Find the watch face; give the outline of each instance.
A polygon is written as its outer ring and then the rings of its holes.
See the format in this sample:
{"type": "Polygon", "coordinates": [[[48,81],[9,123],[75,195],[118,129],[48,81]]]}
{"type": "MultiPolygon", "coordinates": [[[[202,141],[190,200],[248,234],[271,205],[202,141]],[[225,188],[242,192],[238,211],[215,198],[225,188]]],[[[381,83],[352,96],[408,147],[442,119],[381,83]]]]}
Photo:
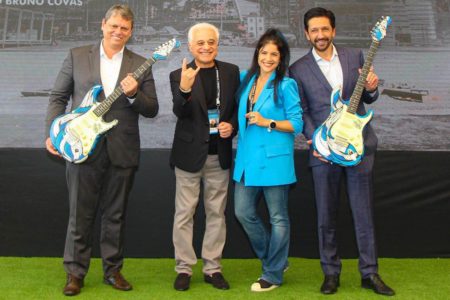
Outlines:
{"type": "Polygon", "coordinates": [[[276,128],[276,122],[275,121],[271,121],[270,124],[270,128],[272,128],[272,129],[276,128]]]}

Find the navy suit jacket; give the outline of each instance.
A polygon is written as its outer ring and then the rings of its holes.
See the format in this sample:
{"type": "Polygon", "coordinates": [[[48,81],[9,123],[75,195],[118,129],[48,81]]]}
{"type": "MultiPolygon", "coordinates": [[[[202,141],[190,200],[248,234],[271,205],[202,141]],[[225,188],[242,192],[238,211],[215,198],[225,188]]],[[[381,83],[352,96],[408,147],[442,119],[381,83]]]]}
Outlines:
{"type": "MultiPolygon", "coordinates": [[[[289,69],[290,77],[296,80],[299,90],[303,112],[304,129],[303,133],[308,140],[312,139],[313,133],[326,119],[329,116],[331,107],[330,100],[332,88],[323,74],[314,57],[311,50],[307,54],[295,62],[289,69]]],[[[364,64],[364,57],[362,51],[358,49],[336,47],[343,74],[343,86],[341,91],[341,95],[344,100],[348,100],[351,96],[356,85],[359,75],[358,69],[362,68],[364,64]]],[[[377,145],[377,138],[373,129],[369,123],[365,128],[363,133],[365,148],[365,155],[370,155],[375,152],[377,145]]],[[[370,104],[376,100],[379,94],[378,90],[373,93],[363,92],[357,111],[358,115],[365,115],[366,111],[364,103],[370,104]]],[[[312,155],[312,147],[310,147],[309,166],[324,164],[318,159],[312,155]]]]}

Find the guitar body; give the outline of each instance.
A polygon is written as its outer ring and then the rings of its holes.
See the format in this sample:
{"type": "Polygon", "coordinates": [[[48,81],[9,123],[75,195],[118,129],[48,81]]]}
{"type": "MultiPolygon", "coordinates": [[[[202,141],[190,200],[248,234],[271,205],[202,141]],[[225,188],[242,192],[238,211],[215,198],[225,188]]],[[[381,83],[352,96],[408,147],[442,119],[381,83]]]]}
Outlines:
{"type": "Polygon", "coordinates": [[[340,89],[335,89],[331,96],[331,112],[329,116],[321,126],[316,129],[313,136],[313,146],[316,151],[320,153],[323,157],[332,162],[344,166],[353,166],[358,164],[362,159],[364,152],[363,130],[367,124],[373,117],[373,112],[371,109],[365,116],[360,116],[356,114],[352,114],[347,111],[348,107],[348,101],[342,101],[340,98],[340,89]]]}
{"type": "Polygon", "coordinates": [[[101,116],[97,116],[94,112],[95,108],[99,105],[97,102],[97,98],[102,89],[101,85],[96,85],[87,93],[81,105],[73,111],[58,117],[54,120],[50,129],[50,138],[54,146],[61,155],[67,160],[74,163],[80,163],[86,160],[93,151],[101,135],[116,125],[119,122],[116,120],[106,123],[101,116]]]}

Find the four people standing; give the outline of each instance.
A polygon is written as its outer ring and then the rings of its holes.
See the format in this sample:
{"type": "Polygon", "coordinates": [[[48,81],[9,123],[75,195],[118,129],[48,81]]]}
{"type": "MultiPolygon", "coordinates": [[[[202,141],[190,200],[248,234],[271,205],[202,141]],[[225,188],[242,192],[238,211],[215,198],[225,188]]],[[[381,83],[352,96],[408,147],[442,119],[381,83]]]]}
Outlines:
{"type": "MultiPolygon", "coordinates": [[[[177,120],[170,160],[176,179],[175,211],[173,233],[177,276],[173,288],[182,291],[189,289],[193,266],[198,261],[193,246],[193,219],[202,187],[206,221],[202,250],[204,280],[219,289],[228,289],[229,285],[222,273],[221,258],[226,236],[225,210],[232,157],[232,138],[239,132],[233,178],[235,182],[235,214],[248,236],[253,249],[262,263],[262,275],[251,287],[251,291],[269,291],[282,284],[284,272],[288,266],[290,227],[288,212],[288,194],[290,185],[296,182],[294,158],[294,137],[303,130],[310,145],[313,132],[330,115],[330,93],[335,86],[343,86],[343,96],[348,98],[354,89],[364,59],[361,50],[337,47],[333,43],[335,32],[335,18],[332,12],[322,8],[313,8],[304,15],[305,34],[313,47],[310,52],[290,67],[290,78],[286,76],[290,55],[288,44],[279,29],[269,29],[258,41],[250,69],[240,74],[236,65],[216,60],[219,42],[219,30],[207,22],[195,25],[188,31],[188,47],[194,59],[189,64],[184,58],[181,68],[170,73],[173,108],[177,120]],[[257,206],[262,195],[268,209],[271,227],[267,229],[257,213],[257,206]]],[[[139,157],[138,114],[153,118],[159,110],[151,68],[138,82],[130,75],[145,59],[124,48],[133,30],[133,14],[126,5],[115,5],[109,9],[102,22],[103,40],[99,44],[72,49],[59,74],[50,98],[47,116],[47,129],[55,117],[63,113],[71,98],[73,108],[78,107],[91,86],[102,83],[107,97],[119,83],[124,93],[105,116],[106,120],[118,119],[120,123],[101,139],[94,155],[82,164],[67,163],[70,213],[64,258],[67,281],[64,291],[65,296],[79,294],[89,266],[92,242],[92,229],[98,207],[102,213],[101,246],[105,282],[120,290],[131,290],[131,285],[122,277],[124,221],[128,196],[131,189],[139,157]]],[[[377,139],[369,124],[364,133],[366,155],[358,166],[345,168],[330,163],[311,148],[310,161],[313,175],[317,208],[321,265],[325,276],[320,292],[330,294],[337,292],[341,267],[336,244],[336,222],[341,178],[345,177],[354,220],[358,245],[362,286],[384,295],[393,295],[394,291],[384,284],[378,274],[373,217],[372,170],[377,139]]],[[[371,103],[378,98],[378,77],[370,71],[362,98],[364,103],[371,103]]],[[[46,148],[53,154],[58,155],[47,137],[46,148]]],[[[364,104],[359,104],[358,113],[365,114],[364,104]]]]}
{"type": "MultiPolygon", "coordinates": [[[[369,123],[364,131],[365,156],[358,165],[351,167],[344,167],[328,162],[310,146],[310,164],[312,169],[318,220],[319,245],[321,266],[325,277],[320,291],[325,294],[335,294],[340,283],[341,262],[337,250],[337,213],[339,205],[340,188],[342,179],[346,180],[347,193],[352,211],[359,254],[359,267],[362,279],[362,287],[372,289],[377,293],[388,295],[393,295],[394,291],[385,284],[378,275],[378,270],[373,215],[373,193],[372,172],[377,141],[374,131],[369,123]]],[[[340,85],[343,99],[349,99],[356,85],[364,60],[362,51],[349,48],[337,47],[332,43],[336,33],[335,24],[335,17],[333,12],[316,6],[305,13],[304,18],[305,35],[312,45],[311,51],[292,65],[289,70],[290,76],[297,81],[302,101],[303,115],[305,125],[303,132],[310,145],[315,130],[323,123],[330,113],[330,97],[333,89],[340,85]]],[[[361,101],[357,111],[358,115],[364,115],[366,111],[363,103],[372,103],[380,96],[377,89],[378,77],[371,71],[368,75],[361,101]]]]}
{"type": "Polygon", "coordinates": [[[294,136],[302,131],[300,99],[295,81],[285,76],[289,65],[290,52],[287,42],[279,30],[270,29],[258,40],[250,69],[241,73],[241,85],[237,95],[239,106],[238,114],[239,130],[237,149],[233,178],[235,182],[235,214],[248,236],[255,253],[262,263],[262,276],[251,287],[252,291],[269,291],[281,285],[284,271],[288,265],[288,258],[290,234],[290,225],[288,213],[288,195],[290,184],[296,182],[294,163],[294,136]],[[271,228],[267,229],[257,212],[257,207],[262,194],[269,212],[271,228]]]}

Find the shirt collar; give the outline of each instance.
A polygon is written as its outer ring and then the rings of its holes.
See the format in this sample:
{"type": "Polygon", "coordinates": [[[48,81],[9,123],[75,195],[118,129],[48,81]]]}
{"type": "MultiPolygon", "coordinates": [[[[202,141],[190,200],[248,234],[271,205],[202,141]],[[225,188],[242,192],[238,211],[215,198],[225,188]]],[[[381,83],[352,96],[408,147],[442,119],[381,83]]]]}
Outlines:
{"type": "MultiPolygon", "coordinates": [[[[321,57],[320,57],[315,48],[312,48],[312,53],[314,57],[316,62],[322,61],[326,61],[321,57]]],[[[333,51],[332,56],[330,60],[330,61],[334,59],[336,57],[338,57],[338,54],[335,46],[332,44],[331,46],[333,47],[333,51]]]]}
{"type": "MultiPolygon", "coordinates": [[[[100,45],[100,57],[106,58],[109,59],[104,50],[103,43],[103,39],[100,45]]],[[[120,58],[124,55],[123,54],[125,46],[120,50],[120,51],[113,55],[114,56],[110,59],[120,58]]]]}

